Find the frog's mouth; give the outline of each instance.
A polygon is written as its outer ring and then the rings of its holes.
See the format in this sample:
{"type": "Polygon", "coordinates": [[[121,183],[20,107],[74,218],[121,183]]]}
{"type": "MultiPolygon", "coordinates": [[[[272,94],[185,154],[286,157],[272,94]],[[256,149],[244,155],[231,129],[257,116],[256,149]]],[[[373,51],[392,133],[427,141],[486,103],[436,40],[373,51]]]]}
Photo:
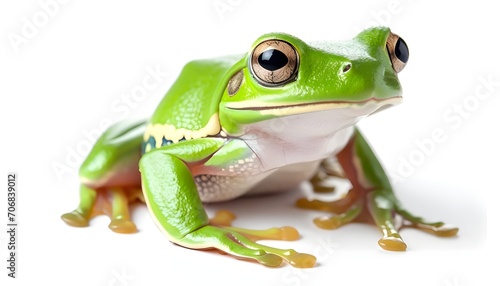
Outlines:
{"type": "Polygon", "coordinates": [[[312,103],[286,104],[275,104],[271,105],[261,102],[256,101],[227,103],[226,108],[233,110],[246,111],[256,111],[263,115],[267,115],[282,116],[299,114],[318,111],[337,109],[352,109],[352,111],[370,109],[369,113],[373,112],[384,106],[399,104],[402,100],[401,95],[384,99],[370,98],[366,100],[353,102],[351,101],[325,101],[312,103]]]}

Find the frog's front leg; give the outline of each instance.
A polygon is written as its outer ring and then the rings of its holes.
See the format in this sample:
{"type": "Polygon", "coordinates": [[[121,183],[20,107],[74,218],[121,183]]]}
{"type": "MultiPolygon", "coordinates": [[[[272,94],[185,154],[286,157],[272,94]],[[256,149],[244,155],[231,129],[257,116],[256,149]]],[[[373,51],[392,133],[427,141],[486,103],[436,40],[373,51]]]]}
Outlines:
{"type": "Polygon", "coordinates": [[[155,149],[144,155],[140,161],[140,168],[142,180],[142,187],[146,203],[158,226],[171,241],[182,246],[194,249],[204,249],[215,248],[240,258],[255,260],[265,265],[273,267],[279,266],[284,258],[294,267],[313,267],[316,259],[311,255],[298,253],[292,250],[285,250],[268,247],[255,242],[255,240],[266,238],[271,239],[284,239],[297,238],[298,234],[291,233],[293,237],[286,237],[291,232],[290,228],[272,229],[265,231],[256,231],[237,228],[230,226],[232,216],[226,213],[226,218],[220,216],[215,218],[211,223],[203,207],[194,178],[206,165],[213,167],[218,164],[218,157],[213,155],[218,151],[226,154],[232,151],[223,149],[229,145],[226,140],[218,138],[201,138],[181,142],[155,149]]]}
{"type": "Polygon", "coordinates": [[[407,246],[399,234],[399,228],[405,226],[417,228],[441,236],[455,236],[459,229],[440,222],[429,222],[412,214],[403,208],[394,195],[390,182],[373,152],[357,129],[345,149],[336,155],[344,170],[346,176],[351,182],[353,187],[344,198],[331,202],[325,202],[317,200],[300,199],[297,203],[298,207],[316,209],[333,213],[336,215],[319,217],[314,221],[320,228],[333,229],[352,221],[373,221],[384,235],[379,241],[379,245],[386,250],[400,251],[406,250],[407,246]],[[396,225],[396,216],[400,216],[403,220],[402,225],[396,225]]]}

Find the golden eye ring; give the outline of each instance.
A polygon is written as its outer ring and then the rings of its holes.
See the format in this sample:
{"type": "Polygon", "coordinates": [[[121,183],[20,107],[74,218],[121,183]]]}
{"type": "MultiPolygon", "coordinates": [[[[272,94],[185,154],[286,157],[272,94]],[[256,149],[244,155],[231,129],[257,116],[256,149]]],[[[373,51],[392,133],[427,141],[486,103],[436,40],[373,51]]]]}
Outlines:
{"type": "Polygon", "coordinates": [[[407,44],[401,37],[391,32],[387,40],[386,46],[388,54],[392,64],[392,66],[396,73],[399,73],[405,67],[407,62],[409,58],[409,50],[407,44]]]}
{"type": "Polygon", "coordinates": [[[273,40],[266,40],[257,45],[252,52],[250,60],[250,68],[253,76],[262,85],[270,87],[281,86],[291,81],[295,80],[298,71],[299,59],[297,51],[292,45],[285,41],[275,39],[273,40]]]}

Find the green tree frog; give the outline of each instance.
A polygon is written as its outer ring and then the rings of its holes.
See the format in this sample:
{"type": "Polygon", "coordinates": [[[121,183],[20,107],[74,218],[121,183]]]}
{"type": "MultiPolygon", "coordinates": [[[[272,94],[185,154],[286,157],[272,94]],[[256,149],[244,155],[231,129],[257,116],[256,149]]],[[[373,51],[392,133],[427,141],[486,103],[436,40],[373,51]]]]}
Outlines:
{"type": "Polygon", "coordinates": [[[273,268],[286,261],[293,266],[301,268],[313,267],[317,261],[314,256],[289,249],[277,249],[256,242],[263,239],[296,240],[299,236],[295,228],[287,227],[253,230],[231,226],[234,216],[228,212],[219,212],[212,220],[207,216],[202,203],[226,201],[248,194],[257,194],[291,189],[303,181],[310,180],[315,190],[324,190],[324,181],[335,174],[333,166],[337,163],[353,187],[342,199],[330,202],[302,198],[297,201],[297,207],[324,211],[330,214],[315,219],[314,223],[321,228],[334,229],[353,221],[373,222],[383,234],[378,243],[385,250],[404,251],[407,246],[400,236],[396,218],[403,218],[404,224],[442,236],[453,236],[459,230],[442,222],[429,222],[408,212],[395,197],[389,181],[376,157],[355,125],[362,118],[400,102],[402,90],[397,75],[408,61],[409,52],[405,41],[385,27],[374,27],[362,31],[350,41],[306,42],[285,33],[265,34],[256,40],[246,54],[188,62],[149,120],[120,122],[110,127],[98,140],[80,169],[80,203],[76,210],[61,216],[66,223],[73,226],[87,226],[93,216],[104,213],[111,217],[110,229],[119,233],[136,232],[136,225],[131,221],[128,206],[137,198],[145,202],[156,224],[171,242],[192,249],[215,248],[239,258],[254,260],[273,268]]]}

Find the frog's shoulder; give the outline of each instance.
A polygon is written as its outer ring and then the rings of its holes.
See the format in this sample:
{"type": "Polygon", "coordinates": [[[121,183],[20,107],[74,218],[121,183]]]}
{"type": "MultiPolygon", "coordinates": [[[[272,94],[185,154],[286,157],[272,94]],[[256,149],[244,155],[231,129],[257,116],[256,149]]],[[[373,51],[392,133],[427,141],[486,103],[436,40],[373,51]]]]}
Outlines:
{"type": "Polygon", "coordinates": [[[235,71],[240,69],[238,62],[243,62],[244,55],[235,55],[210,59],[194,60],[186,64],[175,82],[167,92],[151,117],[144,136],[144,149],[159,147],[163,145],[175,143],[181,140],[189,140],[218,134],[220,130],[218,111],[221,98],[230,78],[235,71]]]}

